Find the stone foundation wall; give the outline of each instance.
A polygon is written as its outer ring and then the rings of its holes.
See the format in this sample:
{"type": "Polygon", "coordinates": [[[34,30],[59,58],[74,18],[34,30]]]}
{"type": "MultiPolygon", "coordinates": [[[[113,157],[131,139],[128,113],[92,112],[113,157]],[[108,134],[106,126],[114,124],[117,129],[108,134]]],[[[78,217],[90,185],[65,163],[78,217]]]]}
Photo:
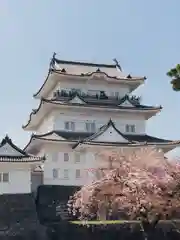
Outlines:
{"type": "MultiPolygon", "coordinates": [[[[85,226],[79,226],[68,223],[68,220],[63,218],[64,212],[59,211],[60,215],[57,215],[56,207],[62,202],[66,203],[69,195],[71,195],[77,189],[73,187],[53,186],[41,186],[38,190],[36,200],[34,194],[22,194],[0,195],[0,240],[13,240],[17,239],[28,240],[70,240],[74,239],[83,240],[124,240],[126,239],[131,240],[144,240],[145,238],[139,224],[136,226],[132,226],[125,224],[102,226],[92,226],[88,228],[85,226]]],[[[178,225],[176,230],[172,224],[163,224],[165,225],[158,224],[156,228],[148,231],[148,240],[164,239],[169,240],[178,240],[180,235],[178,225]]]]}
{"type": "Polygon", "coordinates": [[[13,237],[14,240],[17,236],[17,238],[30,239],[34,238],[41,239],[41,238],[44,240],[46,235],[45,232],[46,231],[44,227],[40,225],[36,212],[36,208],[34,195],[32,194],[6,194],[4,195],[0,195],[0,239],[7,239],[13,237]]]}

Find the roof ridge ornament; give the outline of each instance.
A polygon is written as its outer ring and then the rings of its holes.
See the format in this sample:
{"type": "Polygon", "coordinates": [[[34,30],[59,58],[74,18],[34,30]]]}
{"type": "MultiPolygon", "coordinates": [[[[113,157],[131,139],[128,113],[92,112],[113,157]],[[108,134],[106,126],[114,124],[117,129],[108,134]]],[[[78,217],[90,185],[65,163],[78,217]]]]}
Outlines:
{"type": "Polygon", "coordinates": [[[122,69],[119,63],[115,57],[113,60],[115,63],[117,68],[122,72],[122,69]]]}
{"type": "Polygon", "coordinates": [[[109,126],[114,124],[114,121],[113,123],[112,118],[110,118],[107,125],[109,125],[109,126]]]}
{"type": "Polygon", "coordinates": [[[7,133],[5,136],[6,137],[4,138],[9,140],[10,139],[7,133]]]}
{"type": "Polygon", "coordinates": [[[125,94],[124,97],[123,96],[120,100],[120,103],[118,104],[121,104],[125,102],[127,99],[129,102],[129,95],[127,94],[125,94]]]}
{"type": "Polygon", "coordinates": [[[129,74],[128,73],[127,78],[131,79],[133,77],[129,74]]]}
{"type": "Polygon", "coordinates": [[[0,144],[0,146],[2,146],[7,143],[9,142],[10,144],[12,142],[7,133],[4,138],[2,140],[0,144]]]}
{"type": "Polygon", "coordinates": [[[66,72],[65,68],[62,68],[61,71],[62,73],[66,73],[66,72]]]}
{"type": "Polygon", "coordinates": [[[55,60],[56,62],[56,57],[57,53],[55,52],[54,52],[52,57],[50,61],[50,65],[49,63],[50,66],[49,67],[50,69],[54,68],[55,60]]]}
{"type": "Polygon", "coordinates": [[[101,72],[100,68],[97,68],[96,72],[101,72]]]}
{"type": "Polygon", "coordinates": [[[83,97],[77,92],[75,92],[75,94],[68,99],[67,102],[69,102],[76,98],[76,97],[80,99],[82,102],[87,103],[87,101],[85,101],[83,97]]]}

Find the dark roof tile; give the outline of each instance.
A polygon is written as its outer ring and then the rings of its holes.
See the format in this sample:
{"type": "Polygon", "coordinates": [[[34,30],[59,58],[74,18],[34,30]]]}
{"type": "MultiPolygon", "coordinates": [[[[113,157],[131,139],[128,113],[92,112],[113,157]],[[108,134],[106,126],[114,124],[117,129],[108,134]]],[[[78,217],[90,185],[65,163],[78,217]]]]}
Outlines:
{"type": "Polygon", "coordinates": [[[87,66],[101,68],[116,68],[116,64],[99,64],[87,62],[73,61],[62,60],[55,58],[54,57],[54,62],[58,64],[62,64],[82,66],[87,66]]]}
{"type": "MultiPolygon", "coordinates": [[[[115,97],[109,97],[105,96],[103,97],[93,96],[79,95],[77,92],[76,94],[70,97],[71,96],[58,96],[58,93],[53,99],[49,100],[48,101],[48,102],[52,102],[61,103],[70,104],[70,100],[71,102],[76,96],[81,100],[87,104],[90,105],[95,106],[99,106],[99,107],[103,106],[117,108],[122,109],[126,109],[128,108],[125,106],[121,106],[121,104],[125,102],[127,100],[132,104],[132,108],[143,109],[152,109],[161,108],[159,107],[149,106],[145,105],[141,105],[138,101],[139,100],[132,99],[127,95],[126,94],[123,98],[119,99],[115,97]]],[[[129,110],[131,108],[129,107],[128,107],[129,110]]]]}
{"type": "MultiPolygon", "coordinates": [[[[74,141],[83,140],[86,138],[92,137],[92,136],[97,133],[83,132],[76,132],[58,131],[54,131],[47,134],[41,135],[34,135],[35,139],[36,137],[40,137],[43,138],[43,136],[51,135],[53,133],[57,134],[57,135],[66,139],[70,141],[74,141]]],[[[128,140],[132,142],[132,141],[141,142],[151,142],[151,143],[155,142],[160,143],[160,142],[165,143],[173,142],[170,140],[168,140],[155,137],[145,134],[123,134],[124,137],[128,139],[128,140]]]]}

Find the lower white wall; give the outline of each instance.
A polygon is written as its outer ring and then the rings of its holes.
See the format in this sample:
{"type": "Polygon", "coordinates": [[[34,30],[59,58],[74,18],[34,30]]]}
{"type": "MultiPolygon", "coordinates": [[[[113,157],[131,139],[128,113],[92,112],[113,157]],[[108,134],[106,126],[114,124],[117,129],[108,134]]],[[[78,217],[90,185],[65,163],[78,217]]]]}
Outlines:
{"type": "Polygon", "coordinates": [[[73,161],[73,154],[74,152],[69,153],[72,157],[68,162],[64,162],[63,158],[56,157],[58,159],[54,162],[51,157],[52,156],[50,153],[48,154],[49,158],[47,158],[45,163],[44,164],[44,184],[53,185],[63,185],[70,186],[74,185],[78,186],[83,185],[89,182],[89,178],[90,172],[94,167],[94,159],[93,155],[91,156],[90,157],[91,153],[82,153],[81,156],[81,160],[78,164],[73,161]],[[53,168],[58,169],[59,173],[59,177],[56,179],[53,178],[53,168]],[[64,169],[68,169],[69,175],[68,179],[65,179],[63,175],[64,171],[64,169]],[[80,169],[81,174],[81,178],[76,178],[76,169],[80,169]]]}
{"type": "MultiPolygon", "coordinates": [[[[74,154],[77,152],[71,148],[73,147],[67,144],[57,143],[47,143],[44,147],[44,152],[46,155],[46,160],[44,163],[44,170],[43,183],[46,185],[53,185],[76,186],[81,186],[92,182],[96,178],[95,174],[95,170],[100,167],[108,167],[108,157],[103,159],[96,154],[102,152],[107,151],[109,155],[111,151],[116,150],[116,148],[112,149],[102,148],[91,148],[81,149],[81,160],[77,164],[74,160],[74,154]],[[53,169],[57,169],[59,174],[57,178],[53,179],[53,169]],[[76,169],[80,169],[81,173],[81,177],[77,179],[76,176],[76,169]],[[63,174],[65,169],[68,169],[69,177],[65,179],[63,174]],[[66,163],[64,160],[64,153],[69,153],[69,159],[66,163]]],[[[129,153],[129,148],[124,150],[128,150],[129,153]]]]}
{"type": "Polygon", "coordinates": [[[26,193],[30,193],[31,191],[31,174],[30,170],[26,169],[22,169],[24,170],[13,170],[7,171],[6,169],[6,172],[9,172],[9,182],[5,183],[4,182],[0,182],[0,194],[9,194],[26,193]]]}
{"type": "Polygon", "coordinates": [[[44,174],[43,183],[49,185],[55,185],[76,186],[80,186],[88,183],[92,177],[91,170],[96,167],[94,154],[90,152],[81,152],[81,158],[80,162],[76,163],[75,163],[74,159],[74,155],[77,151],[73,151],[71,146],[65,145],[62,146],[59,142],[59,144],[47,144],[45,148],[46,160],[44,163],[44,174]],[[53,169],[58,169],[59,173],[59,177],[55,179],[53,177],[53,169]],[[69,178],[68,179],[64,179],[63,172],[64,174],[64,169],[68,169],[69,174],[69,178]],[[64,158],[64,153],[68,153],[70,157],[68,162],[65,162],[63,156],[64,158]],[[80,169],[81,173],[81,177],[77,179],[76,176],[76,169],[80,169]]]}

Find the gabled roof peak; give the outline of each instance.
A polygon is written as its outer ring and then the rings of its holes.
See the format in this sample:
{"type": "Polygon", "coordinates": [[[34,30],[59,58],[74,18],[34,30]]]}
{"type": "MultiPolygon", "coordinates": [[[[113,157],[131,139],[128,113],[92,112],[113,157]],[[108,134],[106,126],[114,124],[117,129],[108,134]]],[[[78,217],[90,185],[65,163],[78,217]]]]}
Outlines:
{"type": "Polygon", "coordinates": [[[128,78],[132,78],[130,74],[126,77],[128,78]]]}
{"type": "Polygon", "coordinates": [[[116,127],[114,122],[113,121],[111,117],[108,122],[106,122],[108,123],[104,125],[105,128],[105,125],[108,129],[111,125],[117,132],[118,130],[118,133],[122,134],[116,127]]]}
{"type": "Polygon", "coordinates": [[[61,71],[63,73],[67,72],[66,71],[64,67],[61,71]]]}
{"type": "MultiPolygon", "coordinates": [[[[19,156],[28,156],[28,154],[21,149],[12,142],[11,138],[7,135],[2,139],[2,140],[0,144],[0,156],[3,155],[4,157],[4,152],[1,151],[6,144],[10,146],[12,150],[13,149],[15,150],[14,152],[17,157],[17,154],[19,154],[19,156]]],[[[6,151],[6,155],[8,156],[8,151],[6,151]]]]}
{"type": "Polygon", "coordinates": [[[89,137],[85,138],[82,142],[86,142],[91,141],[96,139],[102,135],[104,133],[110,128],[112,127],[112,128],[116,133],[117,134],[118,134],[123,141],[129,142],[129,141],[124,134],[119,131],[116,127],[114,123],[111,118],[110,118],[108,122],[99,129],[99,131],[98,131],[89,137]]]}
{"type": "Polygon", "coordinates": [[[109,126],[113,126],[114,127],[115,126],[114,123],[111,118],[110,119],[107,124],[109,126]]]}
{"type": "Polygon", "coordinates": [[[130,96],[126,94],[120,101],[119,106],[125,102],[126,101],[128,101],[132,106],[137,107],[135,106],[140,106],[140,99],[142,98],[134,96],[130,96]]]}
{"type": "Polygon", "coordinates": [[[11,138],[7,135],[2,139],[2,140],[0,144],[0,162],[37,162],[35,161],[40,162],[45,160],[45,158],[43,157],[37,157],[29,154],[24,151],[12,142],[11,138]]]}
{"type": "Polygon", "coordinates": [[[86,101],[81,97],[79,93],[77,93],[69,99],[68,102],[74,103],[85,104],[86,104],[86,101]]]}
{"type": "Polygon", "coordinates": [[[4,138],[2,140],[0,144],[0,147],[6,144],[7,143],[12,143],[11,137],[10,139],[9,136],[6,134],[4,138]]]}

